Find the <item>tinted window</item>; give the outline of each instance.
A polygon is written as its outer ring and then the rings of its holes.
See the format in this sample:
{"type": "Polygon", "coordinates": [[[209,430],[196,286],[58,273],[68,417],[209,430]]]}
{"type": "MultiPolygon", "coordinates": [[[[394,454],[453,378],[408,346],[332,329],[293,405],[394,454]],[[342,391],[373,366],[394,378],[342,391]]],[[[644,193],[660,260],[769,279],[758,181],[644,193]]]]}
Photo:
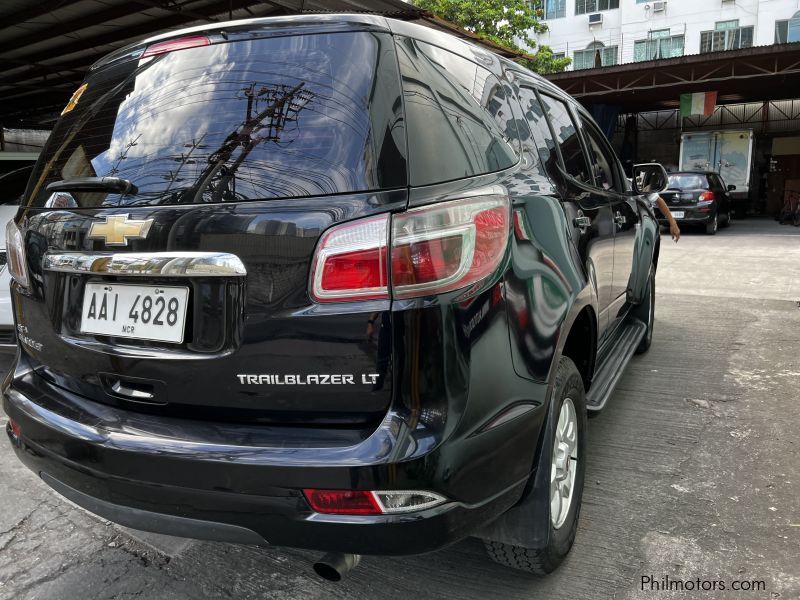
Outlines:
{"type": "Polygon", "coordinates": [[[527,87],[521,87],[519,90],[519,98],[524,112],[524,116],[528,123],[532,132],[541,159],[543,163],[547,164],[552,160],[555,155],[555,149],[556,145],[544,114],[542,106],[532,89],[527,87]]]}
{"type": "Polygon", "coordinates": [[[588,142],[588,148],[590,163],[594,177],[595,185],[600,188],[605,190],[616,189],[615,183],[614,166],[616,159],[613,153],[607,146],[602,136],[592,125],[582,118],[581,120],[582,128],[588,142]]]}
{"type": "Polygon", "coordinates": [[[545,108],[547,117],[551,124],[562,155],[566,172],[579,181],[588,184],[593,184],[576,126],[565,104],[561,101],[546,95],[542,94],[541,98],[545,108]]]}
{"type": "Polygon", "coordinates": [[[471,61],[429,44],[406,38],[399,41],[397,49],[403,86],[410,152],[411,185],[424,185],[497,171],[514,165],[519,160],[513,144],[517,141],[516,125],[509,101],[508,91],[491,72],[471,61]]]}
{"type": "Polygon", "coordinates": [[[140,189],[137,195],[123,197],[101,193],[73,192],[79,206],[220,202],[306,196],[407,186],[399,81],[391,36],[364,32],[347,32],[219,43],[112,66],[89,75],[87,87],[75,109],[65,115],[56,126],[32,180],[33,205],[43,205],[49,195],[43,190],[48,182],[80,176],[116,176],[131,180],[140,189]]]}
{"type": "Polygon", "coordinates": [[[708,189],[708,183],[704,175],[694,174],[673,174],[669,176],[668,188],[685,190],[697,189],[708,189]]]}

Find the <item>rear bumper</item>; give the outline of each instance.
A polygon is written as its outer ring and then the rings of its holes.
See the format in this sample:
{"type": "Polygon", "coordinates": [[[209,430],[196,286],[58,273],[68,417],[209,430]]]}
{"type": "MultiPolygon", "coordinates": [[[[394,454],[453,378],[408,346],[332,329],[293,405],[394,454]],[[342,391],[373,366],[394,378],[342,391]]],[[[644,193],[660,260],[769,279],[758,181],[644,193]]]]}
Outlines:
{"type": "Polygon", "coordinates": [[[149,417],[98,404],[52,386],[31,372],[19,369],[3,386],[4,411],[21,427],[19,437],[8,431],[18,457],[56,491],[83,507],[106,518],[134,528],[187,537],[254,544],[270,544],[328,551],[392,555],[415,554],[437,549],[462,539],[508,510],[520,499],[532,464],[528,449],[539,434],[543,410],[536,410],[485,433],[448,440],[427,439],[391,418],[360,444],[337,447],[330,439],[324,448],[320,440],[300,439],[292,445],[285,430],[279,433],[284,443],[254,446],[241,439],[228,444],[200,440],[199,435],[211,426],[149,417]],[[300,490],[305,487],[337,489],[421,489],[435,491],[449,497],[449,502],[429,510],[399,515],[357,516],[322,515],[311,510],[300,490]],[[469,484],[469,498],[457,495],[469,484]]]}

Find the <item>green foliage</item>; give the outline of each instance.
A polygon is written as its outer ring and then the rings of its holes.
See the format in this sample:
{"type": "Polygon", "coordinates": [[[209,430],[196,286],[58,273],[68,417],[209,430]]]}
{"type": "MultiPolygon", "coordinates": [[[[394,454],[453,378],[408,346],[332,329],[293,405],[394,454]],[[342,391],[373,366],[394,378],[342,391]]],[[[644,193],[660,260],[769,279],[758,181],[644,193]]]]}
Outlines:
{"type": "Polygon", "coordinates": [[[531,58],[519,60],[520,64],[539,73],[547,73],[563,71],[571,62],[569,58],[554,58],[551,49],[546,46],[539,46],[538,50],[534,53],[519,46],[520,41],[530,48],[535,49],[538,42],[530,35],[547,31],[547,25],[540,20],[543,13],[541,0],[413,0],[415,5],[443,19],[453,22],[483,38],[512,49],[533,54],[531,58]]]}

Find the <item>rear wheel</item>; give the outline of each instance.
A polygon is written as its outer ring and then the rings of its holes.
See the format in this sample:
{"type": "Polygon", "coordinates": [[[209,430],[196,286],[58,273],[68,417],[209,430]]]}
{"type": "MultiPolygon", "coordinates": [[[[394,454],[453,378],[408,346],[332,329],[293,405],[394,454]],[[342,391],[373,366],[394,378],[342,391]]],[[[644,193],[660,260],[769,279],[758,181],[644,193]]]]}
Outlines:
{"type": "Polygon", "coordinates": [[[585,402],[585,393],[581,376],[572,360],[567,357],[561,357],[557,368],[552,394],[547,433],[536,470],[547,469],[549,473],[548,485],[535,486],[531,493],[541,495],[542,502],[535,503],[549,508],[536,516],[546,520],[549,533],[544,546],[533,548],[486,540],[485,544],[489,558],[502,565],[540,575],[545,575],[555,570],[567,555],[574,542],[581,505],[585,473],[587,414],[585,402]]]}
{"type": "Polygon", "coordinates": [[[714,235],[717,233],[719,226],[719,221],[718,214],[715,214],[710,222],[706,224],[706,234],[710,235],[714,235]]]}

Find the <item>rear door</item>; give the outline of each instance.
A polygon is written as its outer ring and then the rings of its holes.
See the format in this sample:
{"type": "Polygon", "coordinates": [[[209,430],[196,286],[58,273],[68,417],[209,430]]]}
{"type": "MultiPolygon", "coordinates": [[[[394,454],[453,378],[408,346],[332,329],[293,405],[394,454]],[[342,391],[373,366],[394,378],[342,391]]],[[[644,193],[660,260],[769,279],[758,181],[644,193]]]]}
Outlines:
{"type": "Polygon", "coordinates": [[[370,300],[324,306],[311,303],[307,287],[312,257],[321,233],[334,224],[377,213],[404,209],[407,202],[406,150],[399,80],[391,35],[364,24],[336,23],[337,33],[308,25],[309,36],[261,28],[208,35],[200,46],[130,59],[122,58],[92,71],[56,126],[30,183],[21,225],[26,236],[32,288],[20,294],[16,317],[30,342],[22,347],[39,375],[57,385],[97,401],[132,409],[191,418],[261,423],[375,423],[384,415],[391,398],[389,300],[370,300]],[[48,185],[81,177],[118,177],[132,184],[127,195],[105,189],[48,189],[48,185]]]}
{"type": "MultiPolygon", "coordinates": [[[[569,176],[564,187],[564,206],[568,219],[573,225],[575,242],[586,268],[587,275],[595,286],[598,296],[598,332],[602,337],[609,323],[609,309],[612,299],[613,266],[614,262],[614,226],[609,197],[595,186],[586,150],[578,130],[576,118],[564,101],[545,93],[540,93],[541,102],[551,128],[551,135],[556,142],[563,172],[569,176]]],[[[522,88],[520,95],[524,107],[526,104],[526,88],[522,88]]]]}
{"type": "Polygon", "coordinates": [[[614,224],[614,249],[613,272],[610,307],[611,325],[618,316],[627,298],[627,292],[632,271],[636,237],[640,222],[639,208],[635,199],[626,193],[627,187],[617,158],[606,139],[590,118],[580,115],[582,131],[586,139],[590,162],[596,187],[602,190],[610,205],[614,224]]]}

